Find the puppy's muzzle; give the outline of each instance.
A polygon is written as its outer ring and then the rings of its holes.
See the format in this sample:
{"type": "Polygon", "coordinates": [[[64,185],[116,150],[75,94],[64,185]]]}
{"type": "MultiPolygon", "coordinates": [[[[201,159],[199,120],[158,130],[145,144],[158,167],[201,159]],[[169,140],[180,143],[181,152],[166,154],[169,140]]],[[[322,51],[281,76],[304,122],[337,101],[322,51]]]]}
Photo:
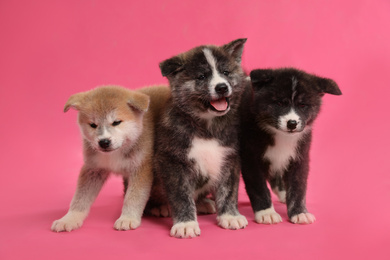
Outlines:
{"type": "Polygon", "coordinates": [[[287,128],[292,131],[293,130],[295,130],[296,129],[298,124],[296,120],[289,120],[287,123],[287,128]]]}
{"type": "Polygon", "coordinates": [[[216,93],[222,96],[224,96],[228,91],[229,90],[227,85],[224,83],[220,83],[216,85],[215,88],[216,93]]]}
{"type": "Polygon", "coordinates": [[[102,139],[98,142],[99,144],[99,146],[103,149],[108,149],[110,147],[111,143],[112,142],[108,139],[102,139]]]}

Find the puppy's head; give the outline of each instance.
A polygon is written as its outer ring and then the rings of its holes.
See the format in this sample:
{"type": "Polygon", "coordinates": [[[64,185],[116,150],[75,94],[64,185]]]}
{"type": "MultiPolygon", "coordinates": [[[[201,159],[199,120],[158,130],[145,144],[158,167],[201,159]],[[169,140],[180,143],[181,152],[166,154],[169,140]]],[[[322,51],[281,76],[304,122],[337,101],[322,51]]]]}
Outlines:
{"type": "Polygon", "coordinates": [[[246,39],[239,39],[222,46],[200,46],[171,58],[160,63],[160,68],[163,76],[167,77],[170,83],[174,103],[187,113],[206,119],[225,115],[231,108],[235,108],[239,103],[243,89],[243,85],[244,73],[241,67],[241,57],[246,39]]]}
{"type": "Polygon", "coordinates": [[[332,79],[323,78],[291,68],[285,69],[261,69],[252,71],[250,74],[252,85],[254,92],[254,103],[252,108],[254,113],[258,115],[258,122],[262,127],[266,126],[288,133],[302,132],[306,127],[311,125],[319,113],[321,104],[321,97],[325,94],[340,95],[342,94],[337,84],[332,79]]]}
{"type": "Polygon", "coordinates": [[[142,131],[142,121],[144,113],[147,111],[149,104],[149,96],[138,92],[128,90],[120,87],[109,86],[97,88],[93,90],[72,95],[65,104],[64,112],[66,112],[71,108],[76,109],[79,113],[78,118],[78,122],[84,139],[92,149],[103,152],[110,152],[119,149],[125,145],[131,145],[135,143],[142,131]]]}

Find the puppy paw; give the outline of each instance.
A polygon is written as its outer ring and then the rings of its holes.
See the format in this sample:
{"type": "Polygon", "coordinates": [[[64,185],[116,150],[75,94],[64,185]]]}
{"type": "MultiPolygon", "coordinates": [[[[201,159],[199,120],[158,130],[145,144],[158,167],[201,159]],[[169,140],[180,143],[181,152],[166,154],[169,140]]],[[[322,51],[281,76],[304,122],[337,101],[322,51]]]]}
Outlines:
{"type": "Polygon", "coordinates": [[[282,222],[282,219],[280,215],[275,211],[273,207],[271,207],[269,208],[264,210],[258,211],[255,214],[255,220],[257,223],[264,224],[276,224],[282,222]]]}
{"type": "Polygon", "coordinates": [[[87,214],[86,213],[68,212],[65,216],[58,220],[54,221],[51,227],[51,230],[55,232],[60,232],[65,231],[69,232],[73,230],[77,229],[81,227],[85,218],[87,214]]]}
{"type": "Polygon", "coordinates": [[[181,222],[174,225],[173,226],[171,229],[170,234],[172,237],[181,238],[192,238],[200,235],[200,230],[199,225],[197,221],[189,221],[187,222],[181,222]]]}
{"type": "Polygon", "coordinates": [[[157,217],[169,217],[171,216],[171,212],[169,206],[166,204],[165,204],[158,207],[153,208],[150,210],[150,214],[157,217]]]}
{"type": "Polygon", "coordinates": [[[226,229],[231,229],[233,230],[245,228],[248,224],[248,222],[246,218],[242,215],[236,215],[224,214],[222,215],[217,217],[217,221],[219,226],[226,229]]]}
{"type": "Polygon", "coordinates": [[[314,223],[316,219],[314,215],[310,213],[302,213],[295,215],[291,217],[290,221],[295,224],[310,224],[314,223]]]}
{"type": "Polygon", "coordinates": [[[196,203],[197,212],[201,214],[212,214],[216,213],[216,209],[215,202],[212,200],[207,198],[203,198],[205,199],[202,199],[196,203]]]}
{"type": "Polygon", "coordinates": [[[115,222],[114,227],[117,230],[123,230],[121,231],[131,230],[135,229],[139,227],[141,223],[141,219],[139,218],[124,216],[122,216],[115,222]]]}

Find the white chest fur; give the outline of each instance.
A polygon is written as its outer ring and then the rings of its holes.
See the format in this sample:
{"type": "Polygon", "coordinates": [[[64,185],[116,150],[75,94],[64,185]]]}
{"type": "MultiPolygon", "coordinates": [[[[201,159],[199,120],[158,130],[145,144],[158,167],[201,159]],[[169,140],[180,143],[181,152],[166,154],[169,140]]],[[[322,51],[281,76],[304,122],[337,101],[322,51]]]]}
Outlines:
{"type": "Polygon", "coordinates": [[[282,174],[287,168],[291,160],[297,159],[297,147],[298,143],[303,136],[303,132],[291,134],[292,133],[284,133],[279,131],[275,131],[274,139],[276,144],[273,146],[269,146],[266,151],[264,157],[270,161],[270,174],[273,175],[278,174],[282,174]]]}
{"type": "Polygon", "coordinates": [[[226,156],[234,150],[232,148],[226,147],[220,145],[217,140],[213,139],[203,139],[195,137],[192,141],[192,143],[188,157],[189,159],[194,160],[198,169],[201,174],[210,178],[213,182],[219,178],[221,171],[221,169],[224,163],[226,156]]]}
{"type": "Polygon", "coordinates": [[[124,175],[131,173],[139,167],[144,157],[144,154],[141,150],[126,157],[123,155],[123,151],[118,150],[108,153],[103,153],[99,152],[95,154],[92,160],[93,165],[98,168],[101,168],[109,170],[111,172],[124,175]]]}

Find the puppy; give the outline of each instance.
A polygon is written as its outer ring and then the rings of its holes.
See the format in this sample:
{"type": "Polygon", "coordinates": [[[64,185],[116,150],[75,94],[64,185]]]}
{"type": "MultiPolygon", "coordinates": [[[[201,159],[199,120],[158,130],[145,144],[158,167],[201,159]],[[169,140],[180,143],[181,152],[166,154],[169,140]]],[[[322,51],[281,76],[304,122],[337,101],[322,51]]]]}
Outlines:
{"type": "MultiPolygon", "coordinates": [[[[220,47],[214,46],[200,46],[164,61],[160,65],[162,75],[167,77],[171,86],[172,97],[168,102],[158,126],[156,134],[155,173],[162,186],[153,190],[163,190],[166,197],[152,193],[151,201],[158,201],[164,205],[164,199],[168,201],[172,212],[173,224],[170,234],[175,237],[182,238],[200,236],[200,230],[197,220],[196,205],[211,214],[213,210],[213,203],[205,197],[211,192],[215,198],[218,225],[227,229],[238,229],[243,228],[248,224],[246,218],[239,213],[237,206],[239,175],[240,170],[238,148],[238,108],[244,87],[245,76],[240,64],[244,45],[247,39],[238,39],[220,47]]],[[[166,212],[161,215],[170,213],[166,212]]]]}
{"type": "Polygon", "coordinates": [[[152,159],[154,140],[154,123],[157,118],[162,105],[171,93],[167,87],[153,87],[132,91],[117,86],[107,86],[76,94],[70,97],[65,106],[64,113],[73,108],[79,111],[78,120],[83,139],[84,164],[79,175],[78,184],[68,212],[65,216],[53,223],[51,229],[57,232],[74,230],[81,226],[101,188],[111,172],[122,176],[125,184],[125,197],[121,217],[114,223],[114,228],[118,230],[125,230],[134,229],[140,226],[142,214],[149,196],[153,180],[152,165],[152,159]]]}
{"type": "Polygon", "coordinates": [[[259,223],[271,224],[283,221],[279,214],[275,212],[271,201],[271,197],[266,182],[268,180],[274,193],[278,196],[279,200],[287,204],[288,216],[292,223],[309,224],[315,222],[315,217],[306,210],[306,191],[309,168],[309,153],[312,135],[312,126],[320,110],[322,96],[326,93],[336,95],[342,94],[337,84],[332,79],[322,78],[293,68],[255,70],[250,73],[252,87],[248,87],[242,100],[241,113],[240,153],[242,164],[242,174],[250,201],[255,214],[255,221],[259,223]]]}

